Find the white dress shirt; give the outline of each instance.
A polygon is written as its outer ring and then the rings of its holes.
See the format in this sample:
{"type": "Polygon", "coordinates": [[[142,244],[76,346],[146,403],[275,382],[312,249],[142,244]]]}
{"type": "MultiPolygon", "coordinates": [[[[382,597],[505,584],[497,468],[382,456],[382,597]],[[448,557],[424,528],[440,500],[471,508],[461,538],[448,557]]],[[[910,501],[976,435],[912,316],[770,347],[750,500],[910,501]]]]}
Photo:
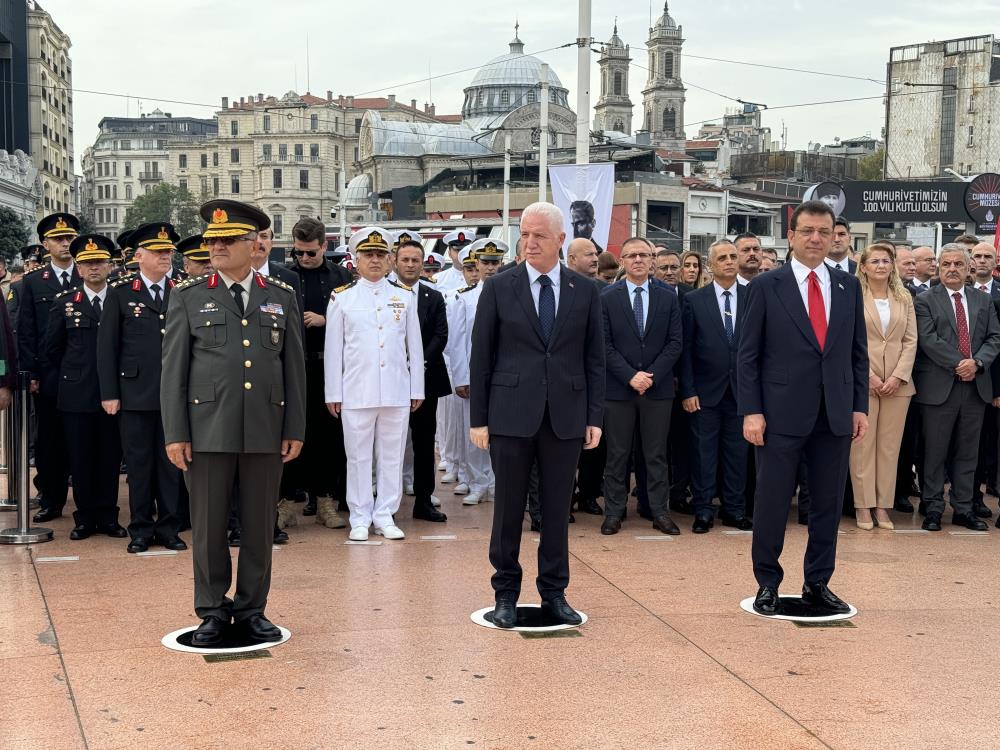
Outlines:
{"type": "Polygon", "coordinates": [[[821,263],[816,269],[811,269],[803,264],[793,257],[790,262],[792,270],[794,275],[808,316],[809,310],[809,274],[815,270],[823,297],[826,319],[829,324],[831,305],[831,279],[829,269],[825,263],[821,263]]]}
{"type": "Polygon", "coordinates": [[[723,325],[725,322],[725,315],[726,299],[723,292],[729,291],[730,295],[729,299],[732,318],[732,324],[735,331],[737,311],[737,289],[738,283],[733,285],[727,290],[722,287],[715,281],[713,281],[713,286],[717,298],[720,314],[723,320],[723,325]]]}
{"type": "Polygon", "coordinates": [[[983,291],[987,294],[992,295],[992,290],[994,282],[992,278],[984,284],[977,281],[974,284],[974,288],[978,290],[983,291]]]}
{"type": "MultiPolygon", "coordinates": [[[[966,291],[964,285],[958,290],[951,290],[946,287],[945,290],[947,293],[952,307],[952,311],[956,321],[956,331],[957,329],[957,317],[954,297],[952,295],[957,291],[961,296],[965,316],[966,330],[969,330],[970,315],[966,291]]],[[[970,349],[971,347],[971,336],[970,338],[970,349]]]]}
{"type": "Polygon", "coordinates": [[[257,272],[264,276],[270,276],[269,260],[265,260],[263,264],[257,270],[256,268],[257,272]]]}
{"type": "Polygon", "coordinates": [[[69,266],[65,269],[59,268],[50,262],[50,268],[56,280],[62,284],[63,280],[63,274],[69,274],[68,282],[72,283],[75,264],[71,262],[69,266]]]}
{"type": "Polygon", "coordinates": [[[165,298],[165,294],[168,284],[168,277],[164,276],[160,281],[154,282],[140,272],[140,277],[142,280],[145,287],[151,298],[155,299],[156,295],[151,289],[152,285],[155,283],[159,288],[159,293],[161,302],[165,298]]]}
{"type": "Polygon", "coordinates": [[[83,287],[89,302],[93,305],[93,301],[95,297],[100,299],[101,307],[103,312],[108,287],[106,283],[100,292],[93,292],[90,288],[85,285],[83,287]]]}
{"type": "MultiPolygon", "coordinates": [[[[538,312],[541,285],[536,281],[543,274],[526,261],[525,263],[528,275],[530,292],[531,292],[536,313],[538,312]]],[[[557,262],[553,268],[546,274],[552,282],[556,314],[558,311],[560,288],[561,264],[557,262]]]]}
{"type": "Polygon", "coordinates": [[[879,315],[882,333],[885,334],[889,325],[891,312],[890,301],[887,297],[886,299],[873,298],[876,309],[879,315]]]}
{"type": "Polygon", "coordinates": [[[628,292],[629,305],[634,311],[635,290],[640,287],[643,291],[640,297],[642,301],[643,311],[643,321],[645,326],[648,321],[649,301],[649,284],[648,280],[641,285],[635,285],[626,278],[626,288],[628,292]]]}
{"type": "Polygon", "coordinates": [[[842,260],[836,261],[828,257],[824,259],[826,264],[831,268],[836,268],[839,270],[850,273],[850,265],[849,267],[850,260],[849,256],[845,256],[842,260]]]}
{"type": "Polygon", "coordinates": [[[741,286],[747,286],[751,281],[747,279],[738,274],[736,278],[737,283],[741,286]]]}
{"type": "MultiPolygon", "coordinates": [[[[239,282],[243,289],[242,295],[244,311],[248,308],[249,300],[249,294],[250,286],[253,280],[254,271],[252,267],[250,272],[243,280],[239,282]]],[[[217,272],[228,290],[232,288],[233,284],[238,283],[231,279],[221,272],[217,272]]]]}
{"type": "Polygon", "coordinates": [[[930,279],[922,282],[915,278],[914,277],[912,283],[915,288],[921,292],[930,290],[930,279]]]}
{"type": "Polygon", "coordinates": [[[325,402],[341,403],[343,409],[354,409],[410,406],[410,400],[424,399],[424,356],[417,309],[417,294],[392,284],[385,277],[374,282],[359,278],[356,283],[341,292],[333,294],[328,305],[324,356],[325,368],[325,402]]]}

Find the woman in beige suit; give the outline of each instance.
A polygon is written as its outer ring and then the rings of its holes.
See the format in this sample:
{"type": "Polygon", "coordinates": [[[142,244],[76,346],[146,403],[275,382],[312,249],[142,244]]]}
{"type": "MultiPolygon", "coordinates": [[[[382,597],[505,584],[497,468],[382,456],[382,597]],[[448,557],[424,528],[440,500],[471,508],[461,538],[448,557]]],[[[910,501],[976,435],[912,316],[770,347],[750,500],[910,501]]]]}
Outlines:
{"type": "Polygon", "coordinates": [[[852,446],[850,461],[857,524],[860,529],[872,529],[875,524],[888,529],[894,528],[887,510],[893,506],[898,454],[910,399],[915,391],[910,379],[917,348],[917,329],[912,297],[902,284],[896,271],[894,248],[887,244],[874,244],[865,249],[858,263],[857,274],[862,286],[870,365],[869,428],[864,438],[852,446]]]}

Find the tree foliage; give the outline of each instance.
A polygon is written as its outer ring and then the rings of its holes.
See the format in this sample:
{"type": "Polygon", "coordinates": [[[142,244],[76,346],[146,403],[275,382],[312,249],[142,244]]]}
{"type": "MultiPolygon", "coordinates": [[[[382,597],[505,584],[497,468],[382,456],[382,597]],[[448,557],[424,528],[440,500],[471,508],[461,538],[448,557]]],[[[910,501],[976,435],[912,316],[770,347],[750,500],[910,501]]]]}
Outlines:
{"type": "Polygon", "coordinates": [[[883,165],[885,154],[884,147],[880,147],[873,153],[859,160],[858,165],[858,180],[865,181],[881,181],[884,179],[883,170],[883,165]]]}
{"type": "Polygon", "coordinates": [[[165,183],[161,184],[135,199],[125,216],[125,228],[132,229],[146,223],[164,222],[171,223],[181,238],[201,232],[201,222],[198,212],[198,202],[188,190],[165,183]]]}
{"type": "Polygon", "coordinates": [[[31,243],[31,234],[29,229],[14,211],[6,207],[0,207],[0,254],[9,264],[15,257],[19,257],[19,252],[21,248],[31,243]]]}

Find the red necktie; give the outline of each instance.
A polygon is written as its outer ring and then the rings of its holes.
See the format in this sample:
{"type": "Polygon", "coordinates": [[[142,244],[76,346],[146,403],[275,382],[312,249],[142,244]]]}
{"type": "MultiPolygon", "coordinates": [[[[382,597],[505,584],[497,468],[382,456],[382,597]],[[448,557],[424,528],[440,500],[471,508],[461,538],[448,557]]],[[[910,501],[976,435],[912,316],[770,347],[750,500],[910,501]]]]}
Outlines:
{"type": "Polygon", "coordinates": [[[959,292],[955,292],[952,296],[955,301],[955,311],[956,321],[959,339],[959,350],[965,359],[971,358],[971,347],[968,324],[964,306],[962,301],[962,297],[959,292]]]}
{"type": "Polygon", "coordinates": [[[809,286],[808,293],[808,308],[810,321],[821,350],[824,348],[827,329],[827,323],[825,307],[822,293],[816,272],[811,271],[808,277],[809,286]]]}

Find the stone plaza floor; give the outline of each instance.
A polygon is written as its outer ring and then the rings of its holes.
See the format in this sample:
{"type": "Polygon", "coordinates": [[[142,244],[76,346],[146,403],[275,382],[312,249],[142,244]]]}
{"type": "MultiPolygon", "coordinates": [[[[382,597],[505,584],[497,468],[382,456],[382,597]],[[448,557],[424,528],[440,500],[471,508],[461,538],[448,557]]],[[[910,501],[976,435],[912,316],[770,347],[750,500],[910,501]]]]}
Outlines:
{"type": "MultiPolygon", "coordinates": [[[[739,600],[756,593],[749,558],[751,536],[716,526],[708,535],[692,535],[689,516],[675,516],[684,533],[664,538],[632,512],[619,535],[602,537],[598,518],[581,514],[570,528],[571,576],[568,601],[589,616],[589,623],[556,637],[534,638],[479,627],[469,614],[492,603],[487,552],[492,506],[462,507],[459,499],[441,487],[447,525],[409,520],[409,497],[397,517],[408,538],[376,545],[346,545],[346,531],[328,530],[301,516],[288,544],[276,549],[268,616],[292,631],[292,640],[249,659],[217,661],[164,649],[159,639],[172,630],[194,624],[190,552],[141,557],[125,553],[126,540],[69,541],[70,517],[46,524],[56,530],[56,541],[29,547],[0,546],[0,749],[9,750],[148,748],[542,748],[776,748],[995,748],[999,745],[1000,529],[978,535],[950,526],[935,534],[919,532],[919,519],[893,514],[897,530],[863,532],[844,518],[833,590],[860,609],[848,627],[805,627],[759,618],[739,610],[739,600]]],[[[791,522],[788,528],[783,593],[798,593],[806,529],[791,522]]],[[[521,602],[537,601],[534,585],[536,535],[526,525],[521,547],[526,583],[521,602]]],[[[3,513],[0,525],[13,525],[13,513],[3,513]]]]}

